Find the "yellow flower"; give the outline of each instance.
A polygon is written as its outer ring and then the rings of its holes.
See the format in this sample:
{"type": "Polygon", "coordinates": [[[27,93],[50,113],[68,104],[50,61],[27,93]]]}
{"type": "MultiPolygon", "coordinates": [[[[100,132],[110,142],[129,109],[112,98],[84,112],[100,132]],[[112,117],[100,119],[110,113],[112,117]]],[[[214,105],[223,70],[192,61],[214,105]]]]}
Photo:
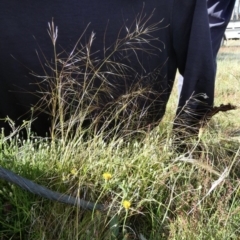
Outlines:
{"type": "Polygon", "coordinates": [[[122,204],[124,208],[128,210],[130,208],[131,204],[131,202],[127,200],[124,200],[122,204]]]}
{"type": "Polygon", "coordinates": [[[71,174],[75,176],[76,176],[78,172],[76,168],[74,168],[71,170],[71,174]]]}
{"type": "Polygon", "coordinates": [[[103,174],[103,178],[106,180],[110,180],[112,177],[113,176],[109,173],[107,172],[103,174]]]}

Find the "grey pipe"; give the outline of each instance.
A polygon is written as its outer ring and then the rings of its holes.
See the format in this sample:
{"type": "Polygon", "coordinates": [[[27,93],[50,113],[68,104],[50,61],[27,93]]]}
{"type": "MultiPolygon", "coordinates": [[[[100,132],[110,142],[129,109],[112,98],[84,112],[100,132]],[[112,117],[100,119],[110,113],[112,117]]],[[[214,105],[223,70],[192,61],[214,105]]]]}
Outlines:
{"type": "Polygon", "coordinates": [[[70,195],[63,194],[56,192],[52,191],[49,189],[33,182],[27,179],[16,174],[15,173],[0,166],[0,178],[17,185],[21,188],[28,191],[32,193],[48,199],[67,204],[83,208],[83,209],[94,210],[99,210],[104,211],[105,209],[104,205],[91,202],[81,199],[69,196],[70,195]]]}

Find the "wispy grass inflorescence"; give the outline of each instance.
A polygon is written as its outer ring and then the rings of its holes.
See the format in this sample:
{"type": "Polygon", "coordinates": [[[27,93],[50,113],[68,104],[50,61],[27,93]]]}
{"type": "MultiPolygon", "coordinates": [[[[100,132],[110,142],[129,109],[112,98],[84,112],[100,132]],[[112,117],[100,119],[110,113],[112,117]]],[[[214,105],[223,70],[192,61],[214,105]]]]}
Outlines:
{"type": "MultiPolygon", "coordinates": [[[[57,137],[65,140],[74,137],[78,138],[82,133],[84,128],[90,130],[96,134],[106,134],[106,136],[123,135],[131,134],[136,131],[141,131],[151,123],[154,127],[159,121],[159,117],[154,120],[153,116],[162,111],[161,108],[161,98],[162,92],[158,92],[150,82],[155,78],[154,74],[148,74],[144,75],[138,72],[132,67],[126,63],[131,60],[129,56],[133,54],[143,72],[146,72],[139,59],[140,54],[154,55],[162,50],[154,46],[154,42],[160,42],[157,38],[153,37],[152,33],[159,30],[161,22],[153,24],[147,24],[151,18],[153,13],[149,16],[143,15],[142,13],[137,16],[135,21],[129,27],[125,26],[119,31],[118,39],[109,46],[104,45],[102,50],[95,52],[92,49],[94,45],[95,35],[93,31],[87,43],[82,46],[81,39],[87,30],[88,26],[70,53],[63,51],[63,54],[58,54],[56,50],[56,46],[58,35],[58,29],[53,22],[49,24],[49,28],[48,32],[52,41],[54,50],[54,65],[49,64],[48,68],[52,69],[53,76],[46,76],[43,82],[49,85],[42,93],[42,107],[37,106],[36,109],[42,108],[43,109],[49,108],[49,113],[52,119],[51,134],[52,140],[57,137]],[[104,57],[99,59],[99,55],[104,57]]],[[[160,67],[155,74],[159,73],[160,67]]],[[[165,48],[163,42],[161,47],[165,48]]]]}

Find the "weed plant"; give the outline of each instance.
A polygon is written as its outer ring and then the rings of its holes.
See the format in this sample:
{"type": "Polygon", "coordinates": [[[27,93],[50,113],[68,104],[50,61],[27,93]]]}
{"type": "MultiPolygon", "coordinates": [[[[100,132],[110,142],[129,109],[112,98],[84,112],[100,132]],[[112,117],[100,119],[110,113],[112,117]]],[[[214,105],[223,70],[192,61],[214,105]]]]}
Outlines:
{"type": "MultiPolygon", "coordinates": [[[[188,143],[189,154],[177,154],[171,132],[176,105],[176,93],[172,96],[165,116],[161,123],[145,128],[145,113],[137,110],[142,108],[137,105],[139,98],[149,100],[149,93],[156,95],[143,85],[131,86],[129,93],[114,101],[110,101],[112,92],[107,79],[112,73],[115,77],[123,76],[133,69],[118,62],[114,62],[111,57],[120,49],[124,49],[126,42],[133,43],[137,40],[145,44],[149,44],[151,33],[158,25],[146,26],[147,20],[137,22],[138,30],[129,31],[125,39],[119,39],[115,44],[113,53],[105,56],[103,62],[95,61],[91,56],[91,46],[94,40],[93,34],[88,44],[80,49],[76,46],[67,59],[61,59],[55,50],[55,64],[48,66],[54,71],[54,77],[50,76],[44,79],[49,84],[51,91],[45,93],[46,98],[41,100],[40,109],[48,108],[52,118],[51,139],[37,138],[29,131],[28,138],[23,140],[16,130],[12,136],[1,135],[0,144],[0,165],[53,190],[105,205],[106,211],[89,211],[36,197],[12,184],[0,180],[0,239],[79,239],[86,240],[131,239],[150,240],[171,239],[239,239],[240,207],[239,136],[235,134],[239,128],[239,123],[233,119],[237,111],[226,116],[221,114],[210,121],[208,126],[201,130],[197,139],[190,139],[188,143]],[[98,89],[93,89],[96,75],[101,80],[98,89]],[[102,105],[102,93],[107,94],[108,105],[102,105]],[[81,84],[74,79],[80,75],[84,80],[81,84]],[[107,66],[108,73],[101,69],[107,66]],[[83,124],[90,119],[90,125],[83,124]],[[80,66],[85,70],[80,71],[80,66]]],[[[227,81],[231,76],[232,69],[238,60],[231,62],[227,59],[223,60],[220,52],[218,83],[216,94],[216,102],[230,102],[238,105],[238,91],[227,81]],[[223,79],[220,74],[228,74],[223,79]],[[229,90],[230,95],[224,97],[229,90]]],[[[57,31],[53,23],[49,27],[49,34],[56,50],[57,31]]],[[[240,76],[240,72],[233,72],[237,85],[240,76]]]]}

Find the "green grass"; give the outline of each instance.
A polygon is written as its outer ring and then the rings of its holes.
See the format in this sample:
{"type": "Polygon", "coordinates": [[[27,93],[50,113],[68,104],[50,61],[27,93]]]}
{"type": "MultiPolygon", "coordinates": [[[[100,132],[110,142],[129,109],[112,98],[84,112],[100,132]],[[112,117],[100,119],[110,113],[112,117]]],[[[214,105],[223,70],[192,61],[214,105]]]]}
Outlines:
{"type": "MultiPolygon", "coordinates": [[[[240,148],[240,114],[239,110],[216,115],[203,130],[199,139],[190,140],[189,145],[192,152],[192,158],[177,154],[171,133],[172,124],[177,103],[176,89],[173,90],[166,114],[160,125],[151,131],[143,132],[140,137],[128,138],[117,136],[106,142],[102,134],[87,138],[84,133],[80,133],[69,141],[59,139],[57,135],[52,142],[42,138],[32,138],[30,134],[27,140],[22,140],[19,136],[13,137],[8,141],[2,136],[0,143],[0,165],[53,190],[92,201],[105,204],[107,208],[106,212],[88,211],[48,200],[35,196],[7,182],[0,180],[0,239],[44,239],[51,240],[60,239],[64,240],[71,239],[95,240],[130,239],[150,240],[171,239],[239,239],[240,233],[240,172],[239,168],[240,148]],[[131,204],[129,209],[124,208],[123,203],[127,199],[131,204]],[[103,177],[103,173],[110,173],[112,177],[106,181],[103,177]]],[[[240,48],[229,46],[221,49],[218,60],[218,72],[216,84],[216,105],[223,103],[231,103],[239,106],[240,72],[238,67],[240,63],[240,48]]]]}

